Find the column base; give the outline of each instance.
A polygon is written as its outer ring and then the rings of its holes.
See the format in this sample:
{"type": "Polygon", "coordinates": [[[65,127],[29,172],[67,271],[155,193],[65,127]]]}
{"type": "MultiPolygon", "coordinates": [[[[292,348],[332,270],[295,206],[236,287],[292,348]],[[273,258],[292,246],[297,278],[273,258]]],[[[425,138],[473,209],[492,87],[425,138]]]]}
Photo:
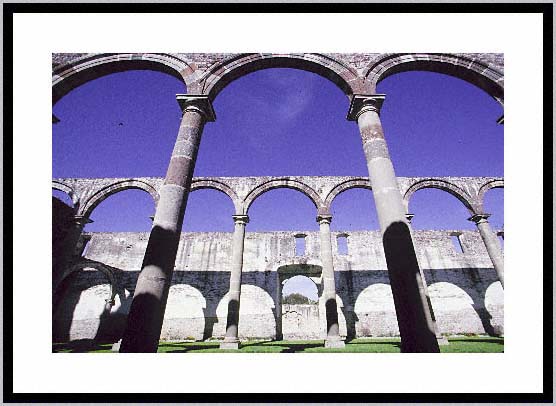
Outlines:
{"type": "Polygon", "coordinates": [[[447,338],[443,336],[438,336],[440,337],[437,337],[436,336],[438,345],[449,345],[449,342],[447,338]]]}
{"type": "Polygon", "coordinates": [[[345,348],[345,342],[339,337],[335,337],[333,338],[327,338],[325,341],[325,348],[345,348]]]}
{"type": "Polygon", "coordinates": [[[111,348],[111,352],[119,352],[122,341],[122,339],[120,339],[120,340],[113,344],[111,348]]]}
{"type": "Polygon", "coordinates": [[[240,342],[236,339],[232,339],[227,341],[227,339],[223,339],[225,340],[220,343],[220,347],[218,348],[225,350],[238,350],[240,342]]]}

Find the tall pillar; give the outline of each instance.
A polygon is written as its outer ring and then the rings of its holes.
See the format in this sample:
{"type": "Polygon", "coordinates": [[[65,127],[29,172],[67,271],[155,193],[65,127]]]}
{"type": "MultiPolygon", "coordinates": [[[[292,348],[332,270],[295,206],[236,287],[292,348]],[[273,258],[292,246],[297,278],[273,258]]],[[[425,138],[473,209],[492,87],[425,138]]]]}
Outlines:
{"type": "Polygon", "coordinates": [[[360,131],[379,222],[401,338],[401,352],[439,352],[432,320],[410,231],[405,215],[405,210],[379,117],[380,109],[384,100],[384,95],[353,95],[347,120],[357,121],[360,131]]]}
{"type": "Polygon", "coordinates": [[[325,303],[326,320],[327,328],[327,334],[325,342],[325,347],[330,348],[344,348],[345,344],[339,334],[339,321],[338,317],[336,295],[331,238],[330,227],[332,216],[327,214],[317,216],[317,221],[320,227],[320,253],[322,265],[323,295],[323,299],[325,303]]]}
{"type": "Polygon", "coordinates": [[[160,190],[158,203],[140,274],[138,278],[128,318],[126,329],[123,336],[120,352],[156,352],[161,331],[169,288],[171,281],[188,196],[201,137],[205,122],[216,120],[209,97],[202,95],[176,95],[183,113],[182,119],[164,183],[160,190]]]}
{"type": "Polygon", "coordinates": [[[500,243],[494,232],[492,230],[487,220],[490,214],[475,214],[467,220],[475,222],[476,225],[484,243],[489,256],[492,262],[502,287],[504,287],[504,261],[503,254],[500,243]]]}
{"type": "Polygon", "coordinates": [[[222,349],[239,349],[238,327],[239,321],[240,298],[241,290],[241,281],[243,262],[244,241],[246,224],[250,221],[248,215],[233,215],[235,225],[232,244],[232,259],[229,290],[228,295],[229,299],[228,304],[228,312],[227,317],[226,332],[224,340],[219,347],[222,349]]]}

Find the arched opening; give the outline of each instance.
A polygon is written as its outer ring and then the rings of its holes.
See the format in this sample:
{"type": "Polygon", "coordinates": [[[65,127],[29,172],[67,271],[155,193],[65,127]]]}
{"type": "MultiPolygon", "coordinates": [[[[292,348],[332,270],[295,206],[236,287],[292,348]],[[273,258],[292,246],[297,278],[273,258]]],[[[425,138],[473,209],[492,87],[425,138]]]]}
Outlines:
{"type": "Polygon", "coordinates": [[[458,230],[475,229],[474,224],[467,220],[470,216],[468,209],[456,198],[448,192],[442,190],[431,188],[428,188],[419,190],[413,194],[409,202],[409,212],[415,215],[411,221],[412,227],[417,230],[458,230]]]}
{"type": "Polygon", "coordinates": [[[325,313],[320,305],[320,298],[322,291],[322,281],[321,276],[322,270],[320,266],[303,264],[293,264],[279,267],[277,271],[279,279],[280,315],[281,337],[286,340],[297,340],[320,339],[326,334],[326,326],[325,313]]]}
{"type": "Polygon", "coordinates": [[[297,275],[286,280],[282,289],[282,294],[283,304],[317,304],[319,295],[317,287],[314,281],[303,275],[297,275]]]}
{"type": "Polygon", "coordinates": [[[205,311],[207,304],[204,296],[199,290],[187,284],[178,283],[170,286],[161,334],[161,340],[171,341],[174,340],[201,340],[204,338],[205,324],[205,311]]]}
{"type": "Polygon", "coordinates": [[[212,189],[203,189],[194,191],[189,195],[182,228],[182,232],[232,232],[234,229],[234,222],[232,217],[235,213],[234,205],[229,197],[224,193],[220,191],[212,189]]]}
{"type": "Polygon", "coordinates": [[[428,289],[435,316],[438,329],[440,333],[444,335],[463,334],[485,334],[485,327],[476,308],[477,305],[468,293],[459,287],[451,283],[445,282],[437,282],[430,285],[428,289]]]}
{"type": "Polygon", "coordinates": [[[411,221],[412,228],[416,230],[430,231],[426,233],[415,233],[416,244],[424,251],[428,262],[421,264],[427,268],[435,267],[439,263],[447,264],[443,261],[450,257],[456,258],[474,249],[473,245],[477,241],[471,240],[465,230],[476,230],[476,226],[469,220],[470,214],[467,208],[454,196],[443,190],[431,188],[420,189],[413,194],[409,202],[409,212],[414,215],[411,221]],[[431,230],[436,231],[431,234],[431,230]]]}
{"type": "Polygon", "coordinates": [[[495,282],[491,283],[485,291],[484,306],[490,317],[489,321],[493,331],[491,332],[495,335],[504,335],[504,291],[499,281],[495,282]]]}
{"type": "Polygon", "coordinates": [[[371,284],[358,294],[354,305],[355,321],[355,329],[357,337],[384,337],[399,336],[399,331],[397,319],[391,287],[386,281],[378,281],[375,277],[371,284]]]}
{"type": "Polygon", "coordinates": [[[412,71],[423,71],[439,73],[461,79],[483,90],[493,98],[503,103],[504,96],[503,81],[503,74],[487,66],[484,62],[476,60],[470,54],[469,56],[450,54],[415,54],[395,54],[387,55],[379,61],[368,71],[366,75],[373,82],[378,83],[390,76],[397,73],[412,71]]]}
{"type": "Polygon", "coordinates": [[[377,92],[386,94],[386,100],[381,110],[381,119],[397,176],[503,176],[503,126],[497,124],[496,120],[503,114],[502,106],[480,89],[463,80],[439,73],[425,72],[405,72],[389,76],[378,84],[377,92]]]}
{"type": "MultiPolygon", "coordinates": [[[[316,209],[314,204],[302,193],[298,191],[284,188],[280,188],[265,192],[255,199],[248,212],[250,218],[249,231],[255,231],[259,232],[268,231],[318,231],[318,225],[316,221],[316,209]]],[[[305,240],[305,248],[306,253],[310,252],[310,245],[314,243],[312,235],[305,240]]],[[[292,248],[295,246],[295,236],[292,234],[292,248]]],[[[296,250],[292,249],[292,254],[296,250]]]]}
{"type": "MultiPolygon", "coordinates": [[[[105,316],[111,312],[113,292],[112,284],[108,277],[100,270],[89,267],[76,270],[67,276],[62,282],[58,290],[59,302],[55,309],[53,316],[53,342],[67,342],[79,340],[92,341],[108,341],[118,335],[117,325],[108,332],[103,324],[105,316]]],[[[121,305],[118,297],[114,304],[121,305]]],[[[124,328],[121,322],[119,328],[124,328]]]]}
{"type": "Polygon", "coordinates": [[[149,232],[152,226],[152,221],[151,217],[155,212],[154,202],[151,196],[143,190],[133,189],[128,189],[112,194],[95,207],[91,214],[92,223],[88,223],[85,227],[85,232],[149,232]]]}
{"type": "Polygon", "coordinates": [[[169,54],[118,54],[80,54],[69,54],[69,64],[66,59],[68,54],[53,54],[53,80],[52,95],[54,104],[72,90],[86,83],[107,75],[128,71],[151,71],[164,73],[183,83],[184,79],[181,74],[187,66],[184,62],[169,54]]]}
{"type": "Polygon", "coordinates": [[[341,90],[332,82],[316,74],[297,69],[285,68],[269,68],[245,75],[227,85],[213,102],[218,120],[205,128],[195,170],[195,176],[256,176],[311,175],[366,175],[366,167],[357,126],[345,118],[350,103],[341,90]]]}
{"type": "Polygon", "coordinates": [[[379,230],[379,225],[373,195],[370,188],[359,188],[350,189],[343,191],[335,197],[331,204],[331,213],[333,217],[331,225],[331,229],[338,232],[345,231],[379,230]]]}
{"type": "Polygon", "coordinates": [[[247,54],[239,55],[215,65],[208,73],[204,83],[204,92],[215,98],[221,90],[237,79],[250,73],[271,68],[292,68],[314,73],[333,82],[348,96],[358,91],[361,84],[355,71],[342,63],[326,55],[314,54],[247,54]]]}
{"type": "MultiPolygon", "coordinates": [[[[276,310],[274,301],[270,294],[263,288],[250,283],[242,283],[241,287],[240,308],[238,333],[240,340],[259,339],[272,339],[276,338],[277,325],[275,315],[276,310]]],[[[218,323],[214,325],[213,335],[217,337],[223,337],[225,334],[229,298],[226,294],[216,307],[216,314],[218,319],[218,323]]]]}
{"type": "Polygon", "coordinates": [[[181,111],[175,99],[175,94],[185,92],[183,83],[171,76],[157,72],[145,71],[129,71],[107,75],[88,82],[71,91],[54,105],[53,114],[61,120],[53,126],[53,178],[74,177],[113,177],[164,176],[168,165],[168,158],[171,154],[181,118],[181,111]]]}

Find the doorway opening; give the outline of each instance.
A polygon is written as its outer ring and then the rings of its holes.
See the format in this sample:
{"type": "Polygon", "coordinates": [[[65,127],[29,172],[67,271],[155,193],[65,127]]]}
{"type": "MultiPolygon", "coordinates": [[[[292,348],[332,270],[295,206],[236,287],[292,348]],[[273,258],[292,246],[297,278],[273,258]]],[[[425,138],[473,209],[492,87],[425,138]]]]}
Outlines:
{"type": "Polygon", "coordinates": [[[297,340],[322,339],[322,321],[320,317],[319,302],[322,292],[322,268],[316,265],[298,264],[281,266],[278,270],[279,284],[278,284],[280,303],[279,310],[280,330],[278,336],[285,340],[297,340]]]}

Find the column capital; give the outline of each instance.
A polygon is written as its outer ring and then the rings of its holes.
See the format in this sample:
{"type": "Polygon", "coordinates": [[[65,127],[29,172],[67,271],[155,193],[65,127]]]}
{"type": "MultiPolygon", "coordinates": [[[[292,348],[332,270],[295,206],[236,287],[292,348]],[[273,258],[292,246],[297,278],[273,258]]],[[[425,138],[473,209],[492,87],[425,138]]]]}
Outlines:
{"type": "Polygon", "coordinates": [[[468,221],[471,221],[477,223],[475,224],[480,224],[486,222],[487,222],[488,216],[489,218],[491,214],[486,213],[482,213],[480,214],[475,214],[469,218],[468,217],[468,221]]]}
{"type": "Polygon", "coordinates": [[[411,224],[412,220],[414,216],[414,214],[412,213],[407,213],[406,216],[406,218],[409,224],[411,224]]]}
{"type": "Polygon", "coordinates": [[[178,103],[183,113],[187,111],[194,111],[198,112],[203,115],[206,121],[212,122],[216,120],[216,115],[213,108],[212,103],[208,96],[204,95],[176,94],[176,98],[178,103]]]}
{"type": "Polygon", "coordinates": [[[351,99],[349,110],[347,116],[347,121],[356,121],[361,114],[367,111],[373,111],[379,114],[383,103],[385,99],[385,94],[368,95],[358,94],[354,94],[351,99]]]}
{"type": "Polygon", "coordinates": [[[237,224],[246,225],[248,222],[249,224],[249,216],[247,215],[233,215],[232,217],[233,219],[235,224],[237,224]]]}
{"type": "Polygon", "coordinates": [[[326,224],[330,224],[332,220],[332,215],[328,214],[319,214],[316,219],[316,221],[320,224],[324,223],[326,224]]]}
{"type": "Polygon", "coordinates": [[[72,221],[73,219],[74,224],[77,225],[84,226],[89,223],[93,223],[93,220],[85,216],[81,215],[74,215],[72,221]]]}

